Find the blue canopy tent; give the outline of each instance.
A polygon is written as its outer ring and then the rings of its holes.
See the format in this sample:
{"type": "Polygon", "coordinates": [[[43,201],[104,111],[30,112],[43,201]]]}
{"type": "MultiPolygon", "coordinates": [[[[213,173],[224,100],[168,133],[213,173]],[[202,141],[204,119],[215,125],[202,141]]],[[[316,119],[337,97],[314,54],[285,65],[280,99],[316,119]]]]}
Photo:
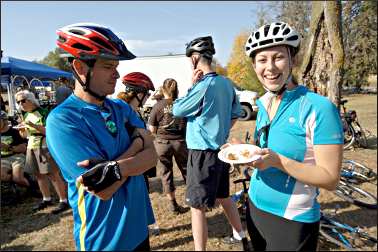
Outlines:
{"type": "Polygon", "coordinates": [[[2,57],[1,60],[1,75],[20,75],[24,76],[28,78],[37,78],[41,80],[49,79],[52,80],[58,79],[60,77],[73,78],[72,73],[64,71],[41,64],[28,61],[11,57],[2,57]]]}
{"type": "Polygon", "coordinates": [[[14,86],[25,81],[29,86],[33,83],[41,83],[42,81],[55,80],[61,77],[64,77],[69,79],[73,79],[73,75],[71,73],[45,65],[11,57],[1,57],[1,87],[7,89],[9,106],[10,111],[9,112],[12,116],[16,107],[14,100],[14,86]],[[32,81],[37,80],[39,81],[32,81]]]}

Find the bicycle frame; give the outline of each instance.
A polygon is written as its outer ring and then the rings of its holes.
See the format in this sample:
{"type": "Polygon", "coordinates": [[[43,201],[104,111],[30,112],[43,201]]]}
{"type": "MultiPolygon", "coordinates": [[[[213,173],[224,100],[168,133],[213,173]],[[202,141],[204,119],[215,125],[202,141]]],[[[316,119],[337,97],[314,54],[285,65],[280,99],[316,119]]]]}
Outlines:
{"type": "Polygon", "coordinates": [[[373,242],[377,243],[377,239],[369,235],[358,227],[352,227],[344,223],[339,222],[334,219],[330,217],[325,216],[322,211],[320,222],[320,234],[329,241],[335,244],[345,248],[349,250],[356,250],[349,238],[347,238],[343,233],[342,235],[342,231],[349,233],[353,238],[358,236],[360,239],[365,238],[373,242]],[[330,233],[326,231],[329,230],[332,232],[333,236],[332,237],[330,233]]]}

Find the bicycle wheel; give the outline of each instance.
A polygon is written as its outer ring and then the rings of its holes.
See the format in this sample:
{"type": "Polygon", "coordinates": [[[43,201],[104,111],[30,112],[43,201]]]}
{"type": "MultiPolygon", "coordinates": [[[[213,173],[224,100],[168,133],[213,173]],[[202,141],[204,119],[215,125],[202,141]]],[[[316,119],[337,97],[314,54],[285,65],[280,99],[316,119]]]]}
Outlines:
{"type": "Polygon", "coordinates": [[[377,209],[377,201],[376,197],[369,193],[359,188],[340,180],[340,181],[335,191],[333,191],[336,195],[345,200],[353,204],[371,209],[377,209]]]}
{"type": "Polygon", "coordinates": [[[355,141],[355,133],[354,129],[351,124],[348,124],[345,130],[344,131],[344,149],[348,149],[353,146],[353,145],[355,141]]]}
{"type": "Polygon", "coordinates": [[[322,236],[328,241],[338,246],[348,250],[349,251],[357,251],[357,249],[353,248],[351,244],[347,238],[343,235],[341,233],[338,229],[338,227],[331,225],[327,224],[325,225],[321,223],[320,226],[319,232],[321,236],[322,236]]]}
{"type": "Polygon", "coordinates": [[[368,182],[376,179],[377,178],[377,174],[371,169],[362,164],[357,162],[353,160],[343,160],[342,165],[341,172],[341,176],[345,177],[346,178],[356,179],[360,182],[368,182]]]}

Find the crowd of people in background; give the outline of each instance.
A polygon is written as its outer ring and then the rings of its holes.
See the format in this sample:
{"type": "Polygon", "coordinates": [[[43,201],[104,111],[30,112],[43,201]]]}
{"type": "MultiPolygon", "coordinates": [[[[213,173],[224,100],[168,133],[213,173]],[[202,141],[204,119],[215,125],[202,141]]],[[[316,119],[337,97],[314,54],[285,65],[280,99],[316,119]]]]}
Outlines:
{"type": "MultiPolygon", "coordinates": [[[[230,130],[240,115],[241,105],[230,80],[216,73],[212,65],[215,48],[212,36],[197,37],[186,45],[186,55],[193,68],[192,85],[185,96],[179,98],[177,81],[171,78],[165,80],[153,98],[157,101],[147,119],[142,116],[144,103],[155,89],[154,84],[146,74],[136,71],[120,77],[117,68],[120,60],[132,60],[136,56],[129,51],[123,41],[107,27],[96,25],[74,24],[58,29],[57,45],[64,51],[75,77],[74,86],[64,85],[56,90],[56,105],[50,112],[41,106],[32,91],[22,89],[14,95],[20,114],[16,128],[10,124],[6,111],[1,111],[1,181],[11,181],[30,190],[42,200],[33,210],[38,211],[53,205],[49,184],[51,180],[60,202],[51,213],[57,214],[72,208],[75,241],[77,250],[150,250],[150,225],[157,224],[149,196],[149,177],[160,176],[164,195],[173,214],[184,214],[190,209],[195,250],[206,250],[208,234],[206,212],[220,203],[234,233],[222,241],[229,244],[239,243],[248,251],[249,245],[235,203],[230,199],[229,165],[218,158],[219,150],[242,141],[233,139],[228,143],[230,130]],[[173,157],[176,163],[186,187],[185,199],[176,199],[173,169],[173,157]],[[107,98],[114,92],[115,82],[121,77],[125,90],[117,94],[117,99],[107,98]]],[[[251,67],[267,92],[258,102],[259,107],[253,143],[260,147],[261,158],[248,164],[255,167],[249,192],[249,207],[247,211],[247,228],[254,250],[317,250],[320,212],[316,199],[319,188],[333,189],[338,180],[342,154],[343,133],[337,110],[331,102],[309,91],[294,80],[292,70],[300,43],[300,35],[286,23],[272,23],[252,32],[245,45],[245,52],[252,60],[251,67]]]]}

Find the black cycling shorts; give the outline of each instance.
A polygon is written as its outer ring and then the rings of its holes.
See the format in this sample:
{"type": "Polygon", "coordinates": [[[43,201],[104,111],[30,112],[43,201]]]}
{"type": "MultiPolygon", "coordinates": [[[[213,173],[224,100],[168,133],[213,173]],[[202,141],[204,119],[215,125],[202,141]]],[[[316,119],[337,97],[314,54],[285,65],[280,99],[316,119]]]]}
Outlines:
{"type": "Polygon", "coordinates": [[[316,251],[319,233],[319,221],[314,223],[305,223],[286,219],[282,217],[260,210],[249,199],[249,205],[246,218],[248,231],[254,251],[316,251]]]}
{"type": "Polygon", "coordinates": [[[187,173],[187,180],[186,203],[193,208],[214,208],[216,198],[225,198],[229,197],[229,164],[223,162],[218,159],[218,154],[219,150],[189,150],[188,156],[187,173]]]}

